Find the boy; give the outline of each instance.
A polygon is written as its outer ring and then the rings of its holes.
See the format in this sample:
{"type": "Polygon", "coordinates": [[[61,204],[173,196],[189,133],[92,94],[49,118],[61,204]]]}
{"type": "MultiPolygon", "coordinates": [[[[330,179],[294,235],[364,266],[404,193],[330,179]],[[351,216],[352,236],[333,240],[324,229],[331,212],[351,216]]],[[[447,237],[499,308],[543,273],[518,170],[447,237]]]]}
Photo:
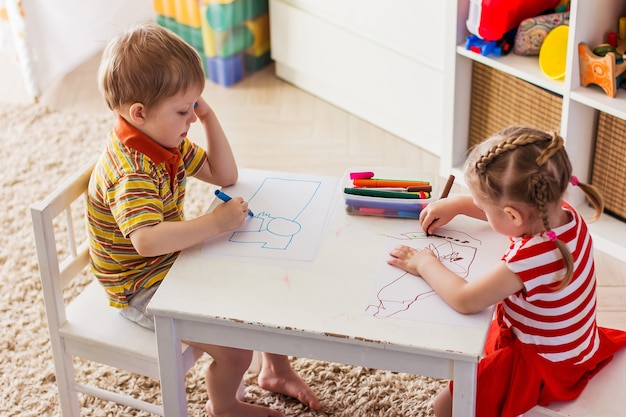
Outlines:
{"type": "MultiPolygon", "coordinates": [[[[94,273],[104,287],[111,305],[118,308],[124,317],[154,330],[154,320],[146,311],[146,306],[180,251],[224,232],[239,228],[248,216],[248,204],[239,196],[219,206],[212,212],[190,220],[183,219],[183,206],[187,174],[219,186],[227,186],[236,182],[238,175],[235,159],[227,139],[212,109],[201,96],[204,86],[205,78],[200,58],[192,48],[170,31],[153,23],[146,23],[137,26],[111,41],[104,52],[98,75],[99,89],[117,118],[116,124],[108,136],[108,143],[92,174],[87,201],[91,265],[94,273]],[[203,126],[207,142],[206,151],[187,138],[190,125],[199,119],[203,126]]],[[[205,409],[210,416],[282,416],[277,411],[241,402],[236,394],[241,380],[251,361],[251,351],[191,342],[186,342],[209,354],[213,360],[206,373],[206,387],[209,399],[205,409]]],[[[265,389],[294,397],[313,409],[319,409],[319,401],[313,392],[292,369],[286,356],[263,353],[263,364],[259,377],[259,385],[265,389]]]]}

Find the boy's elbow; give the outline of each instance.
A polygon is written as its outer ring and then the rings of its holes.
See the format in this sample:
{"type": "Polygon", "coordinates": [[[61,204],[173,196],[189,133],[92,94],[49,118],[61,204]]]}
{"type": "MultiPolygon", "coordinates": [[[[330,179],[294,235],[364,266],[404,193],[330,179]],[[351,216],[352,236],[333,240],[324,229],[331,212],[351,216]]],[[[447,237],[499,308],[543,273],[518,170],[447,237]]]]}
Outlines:
{"type": "Polygon", "coordinates": [[[158,251],[157,245],[154,244],[154,240],[150,238],[144,227],[135,231],[131,233],[129,237],[133,246],[135,250],[140,256],[145,257],[152,257],[161,255],[158,251]]]}
{"type": "Polygon", "coordinates": [[[138,246],[134,246],[136,251],[140,256],[148,258],[149,257],[154,257],[159,255],[154,251],[150,248],[139,245],[138,246]]]}
{"type": "Polygon", "coordinates": [[[155,250],[151,247],[150,243],[138,241],[137,243],[133,242],[133,246],[138,254],[143,257],[151,257],[158,256],[158,255],[155,250]]]}
{"type": "Polygon", "coordinates": [[[238,170],[234,169],[233,171],[217,173],[210,173],[205,179],[214,184],[218,185],[222,187],[228,187],[236,184],[238,180],[238,170]]]}
{"type": "Polygon", "coordinates": [[[225,177],[223,181],[223,186],[226,187],[231,186],[236,184],[238,180],[238,173],[236,172],[226,177],[225,177]]]}

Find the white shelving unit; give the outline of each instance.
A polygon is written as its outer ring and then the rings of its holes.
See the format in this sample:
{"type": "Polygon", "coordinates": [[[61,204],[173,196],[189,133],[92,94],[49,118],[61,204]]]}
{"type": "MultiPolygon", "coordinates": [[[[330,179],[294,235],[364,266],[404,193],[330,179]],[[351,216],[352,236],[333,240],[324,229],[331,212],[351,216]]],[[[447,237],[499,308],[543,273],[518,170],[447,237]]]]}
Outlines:
{"type": "MultiPolygon", "coordinates": [[[[468,144],[472,67],[472,62],[479,62],[559,95],[563,98],[561,121],[561,133],[566,140],[567,147],[576,175],[585,182],[590,181],[598,113],[604,112],[621,119],[626,119],[626,91],[620,88],[616,98],[609,97],[597,86],[582,87],[580,83],[577,45],[581,42],[594,46],[604,42],[608,32],[617,30],[619,16],[626,16],[626,0],[571,0],[570,21],[565,79],[561,81],[551,80],[541,72],[537,57],[522,57],[512,53],[503,57],[485,56],[466,50],[465,41],[468,32],[465,24],[468,14],[470,0],[448,0],[447,8],[457,19],[447,27],[454,35],[447,40],[449,54],[445,57],[446,85],[444,101],[444,109],[447,119],[444,125],[441,165],[441,175],[455,174],[462,182],[462,165],[468,144]]],[[[596,249],[622,260],[626,254],[626,223],[604,214],[599,221],[590,224],[596,245],[596,249]]],[[[584,201],[582,193],[573,191],[570,199],[586,213],[591,213],[584,201]]]]}

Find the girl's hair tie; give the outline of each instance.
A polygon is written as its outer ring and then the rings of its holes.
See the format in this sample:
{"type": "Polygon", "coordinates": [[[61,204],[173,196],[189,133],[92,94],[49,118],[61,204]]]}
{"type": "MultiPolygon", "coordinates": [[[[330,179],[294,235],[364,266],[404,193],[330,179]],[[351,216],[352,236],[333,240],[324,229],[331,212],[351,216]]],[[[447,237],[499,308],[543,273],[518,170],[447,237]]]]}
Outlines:
{"type": "Polygon", "coordinates": [[[579,180],[576,176],[572,176],[570,182],[573,186],[578,186],[579,184],[579,180]]]}
{"type": "Polygon", "coordinates": [[[546,230],[545,234],[550,240],[551,241],[555,241],[557,238],[557,236],[555,232],[551,230],[547,231],[546,230]]]}

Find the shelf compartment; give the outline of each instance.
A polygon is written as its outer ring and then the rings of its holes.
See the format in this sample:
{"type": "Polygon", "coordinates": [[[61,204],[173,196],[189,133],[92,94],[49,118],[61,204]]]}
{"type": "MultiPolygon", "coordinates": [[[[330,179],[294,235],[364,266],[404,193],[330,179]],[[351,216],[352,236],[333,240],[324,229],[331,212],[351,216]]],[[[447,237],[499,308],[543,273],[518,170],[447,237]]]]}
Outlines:
{"type": "Polygon", "coordinates": [[[552,92],[548,91],[496,69],[474,61],[472,71],[472,85],[470,109],[469,134],[468,149],[479,143],[496,132],[511,125],[526,125],[549,131],[560,131],[562,108],[562,97],[552,92]]]}
{"type": "Polygon", "coordinates": [[[499,57],[484,56],[475,52],[466,49],[464,45],[459,45],[457,48],[457,54],[471,60],[509,74],[520,79],[536,85],[544,89],[560,95],[563,95],[565,89],[563,81],[559,81],[553,80],[544,75],[539,66],[539,61],[537,56],[521,56],[511,53],[505,56],[499,57]]]}
{"type": "Polygon", "coordinates": [[[600,111],[621,119],[626,119],[626,92],[623,88],[618,89],[617,96],[614,98],[608,96],[597,86],[592,85],[585,87],[578,87],[571,92],[570,99],[600,111]]]}
{"type": "Polygon", "coordinates": [[[600,189],[604,198],[606,211],[623,221],[626,217],[626,121],[602,112],[599,115],[591,183],[600,189]]]}

